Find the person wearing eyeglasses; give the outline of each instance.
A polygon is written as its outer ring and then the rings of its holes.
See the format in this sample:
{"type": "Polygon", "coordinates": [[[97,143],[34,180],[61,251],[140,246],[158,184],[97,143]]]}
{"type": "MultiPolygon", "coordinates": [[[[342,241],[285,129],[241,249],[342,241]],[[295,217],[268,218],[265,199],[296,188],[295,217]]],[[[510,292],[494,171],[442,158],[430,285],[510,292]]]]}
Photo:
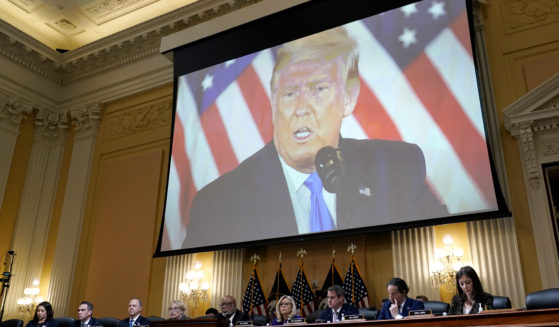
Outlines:
{"type": "Polygon", "coordinates": [[[248,314],[237,309],[236,304],[236,300],[232,295],[227,295],[222,298],[220,305],[221,315],[226,318],[230,321],[230,326],[236,325],[238,321],[249,321],[250,319],[248,314]]]}
{"type": "Polygon", "coordinates": [[[186,308],[183,302],[178,300],[174,300],[170,302],[168,309],[169,313],[169,317],[168,320],[180,320],[191,319],[191,318],[184,315],[186,308]]]}
{"type": "Polygon", "coordinates": [[[302,318],[297,315],[297,307],[294,300],[291,296],[283,295],[276,304],[276,318],[272,320],[272,325],[282,325],[286,323],[291,319],[296,318],[302,318]]]}

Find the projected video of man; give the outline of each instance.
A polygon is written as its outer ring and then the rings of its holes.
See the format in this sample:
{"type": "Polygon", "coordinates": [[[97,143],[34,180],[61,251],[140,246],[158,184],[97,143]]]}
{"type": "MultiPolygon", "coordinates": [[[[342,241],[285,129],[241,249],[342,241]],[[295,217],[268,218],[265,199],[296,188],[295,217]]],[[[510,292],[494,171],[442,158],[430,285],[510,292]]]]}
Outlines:
{"type": "MultiPolygon", "coordinates": [[[[423,0],[305,37],[264,49],[202,68],[177,66],[176,97],[171,156],[160,251],[189,250],[287,237],[353,229],[415,223],[445,217],[444,221],[463,220],[465,216],[477,217],[499,210],[492,172],[471,44],[466,2],[458,0],[423,0]]],[[[176,52],[177,59],[196,54],[198,47],[186,47],[187,52],[176,52]]],[[[203,42],[219,44],[223,40],[211,38],[203,42]]]]}
{"type": "Polygon", "coordinates": [[[271,97],[273,132],[273,140],[230,172],[220,177],[200,190],[194,198],[184,247],[194,247],[208,244],[208,238],[223,243],[239,241],[238,232],[245,236],[241,240],[272,237],[328,231],[338,228],[352,228],[369,226],[374,220],[387,223],[397,220],[447,216],[447,211],[425,183],[425,163],[422,151],[417,145],[395,141],[346,139],[340,136],[342,120],[353,112],[360,90],[357,44],[342,26],[285,44],[279,48],[271,82],[271,97]],[[318,151],[327,146],[340,149],[345,166],[344,189],[336,194],[325,190],[315,168],[315,158],[318,151]]]}

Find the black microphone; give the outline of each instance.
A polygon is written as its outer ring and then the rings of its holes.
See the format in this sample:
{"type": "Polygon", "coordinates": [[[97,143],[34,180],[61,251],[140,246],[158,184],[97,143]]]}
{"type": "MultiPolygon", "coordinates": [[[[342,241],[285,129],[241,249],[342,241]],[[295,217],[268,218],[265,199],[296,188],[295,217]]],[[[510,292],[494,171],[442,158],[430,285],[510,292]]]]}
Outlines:
{"type": "Polygon", "coordinates": [[[341,152],[339,148],[335,148],[327,146],[319,150],[315,158],[315,167],[325,189],[331,193],[342,193],[344,180],[347,175],[345,170],[345,166],[341,152]]]}

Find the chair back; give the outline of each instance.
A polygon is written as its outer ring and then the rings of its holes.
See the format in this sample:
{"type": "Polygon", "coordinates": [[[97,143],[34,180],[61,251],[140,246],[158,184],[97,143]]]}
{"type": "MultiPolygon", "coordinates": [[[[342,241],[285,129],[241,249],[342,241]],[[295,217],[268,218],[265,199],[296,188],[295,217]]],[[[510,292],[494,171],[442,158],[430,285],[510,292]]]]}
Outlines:
{"type": "Polygon", "coordinates": [[[268,322],[268,318],[264,315],[254,315],[251,320],[254,326],[266,326],[266,325],[268,322]]]}
{"type": "Polygon", "coordinates": [[[426,310],[431,310],[432,314],[437,315],[443,315],[444,313],[448,313],[450,306],[448,303],[440,301],[424,301],[424,306],[426,310]]]}
{"type": "Polygon", "coordinates": [[[115,318],[111,317],[104,317],[100,319],[102,323],[103,327],[120,327],[120,319],[115,318]]]}
{"type": "Polygon", "coordinates": [[[528,310],[533,309],[559,308],[559,288],[553,288],[531,293],[526,296],[526,307],[528,310]]]}
{"type": "Polygon", "coordinates": [[[69,317],[56,317],[52,319],[57,322],[58,327],[71,327],[73,323],[74,319],[75,318],[69,317]]]}
{"type": "Polygon", "coordinates": [[[23,327],[23,321],[19,319],[10,319],[0,322],[0,327],[23,327]]]}
{"type": "Polygon", "coordinates": [[[366,320],[376,320],[379,313],[378,310],[371,310],[368,308],[358,308],[360,316],[361,315],[363,315],[366,320]]]}
{"type": "Polygon", "coordinates": [[[164,318],[156,316],[149,316],[145,318],[148,319],[150,322],[154,321],[158,321],[165,320],[164,318]]]}
{"type": "Polygon", "coordinates": [[[509,298],[504,296],[493,296],[493,309],[509,309],[513,307],[509,298]]]}
{"type": "Polygon", "coordinates": [[[315,322],[315,320],[319,318],[321,313],[321,310],[317,310],[313,312],[306,316],[306,321],[307,323],[311,323],[315,322]]]}

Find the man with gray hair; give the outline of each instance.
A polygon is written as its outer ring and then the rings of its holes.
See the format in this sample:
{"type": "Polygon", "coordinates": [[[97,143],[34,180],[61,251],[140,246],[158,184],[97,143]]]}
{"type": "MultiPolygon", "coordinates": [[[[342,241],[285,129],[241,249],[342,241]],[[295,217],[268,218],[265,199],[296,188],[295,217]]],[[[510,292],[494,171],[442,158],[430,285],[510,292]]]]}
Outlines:
{"type": "Polygon", "coordinates": [[[358,309],[352,305],[345,302],[345,291],[343,287],[338,285],[333,285],[328,288],[327,293],[328,305],[328,309],[322,310],[321,314],[319,319],[326,321],[333,322],[341,321],[343,316],[348,315],[355,315],[359,314],[358,309]]]}

